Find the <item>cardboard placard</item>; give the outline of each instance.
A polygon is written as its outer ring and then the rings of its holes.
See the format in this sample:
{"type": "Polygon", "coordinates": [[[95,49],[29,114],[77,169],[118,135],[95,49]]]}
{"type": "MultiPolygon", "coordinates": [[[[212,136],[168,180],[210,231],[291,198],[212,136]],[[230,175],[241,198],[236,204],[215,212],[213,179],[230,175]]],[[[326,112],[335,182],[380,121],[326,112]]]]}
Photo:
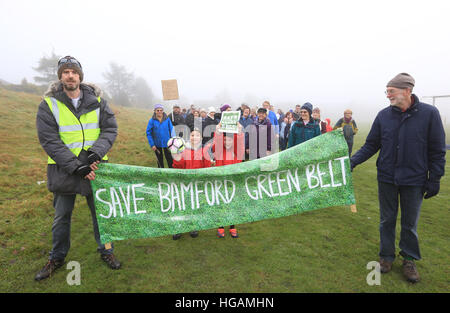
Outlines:
{"type": "Polygon", "coordinates": [[[164,100],[178,100],[179,98],[178,88],[177,81],[176,79],[173,79],[169,80],[161,80],[162,85],[163,99],[164,100]]]}

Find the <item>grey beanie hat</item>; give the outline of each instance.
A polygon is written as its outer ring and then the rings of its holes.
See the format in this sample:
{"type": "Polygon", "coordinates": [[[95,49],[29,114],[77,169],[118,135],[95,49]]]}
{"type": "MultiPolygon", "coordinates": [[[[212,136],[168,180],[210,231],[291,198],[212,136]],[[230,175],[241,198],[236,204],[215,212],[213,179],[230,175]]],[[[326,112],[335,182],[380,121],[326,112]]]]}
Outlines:
{"type": "Polygon", "coordinates": [[[73,69],[79,74],[80,78],[80,82],[84,80],[83,79],[84,74],[80,62],[73,57],[69,56],[65,56],[58,61],[58,69],[57,71],[58,79],[61,79],[61,76],[64,69],[69,68],[73,69]]]}
{"type": "Polygon", "coordinates": [[[393,87],[403,89],[409,88],[411,89],[415,86],[415,81],[413,77],[407,73],[401,73],[397,75],[394,78],[389,81],[386,87],[393,87]]]}

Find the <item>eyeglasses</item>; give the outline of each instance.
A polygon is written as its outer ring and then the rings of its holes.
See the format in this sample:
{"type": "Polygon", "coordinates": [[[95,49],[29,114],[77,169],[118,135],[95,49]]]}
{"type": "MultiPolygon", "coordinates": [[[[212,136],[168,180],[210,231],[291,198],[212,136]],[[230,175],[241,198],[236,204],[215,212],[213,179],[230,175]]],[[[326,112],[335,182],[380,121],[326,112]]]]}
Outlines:
{"type": "Polygon", "coordinates": [[[388,91],[387,89],[384,93],[387,95],[392,95],[398,92],[398,90],[390,89],[388,91]]]}
{"type": "Polygon", "coordinates": [[[70,63],[74,64],[80,67],[80,68],[82,67],[80,63],[74,58],[69,56],[68,56],[61,58],[58,62],[58,67],[63,64],[70,63]]]}

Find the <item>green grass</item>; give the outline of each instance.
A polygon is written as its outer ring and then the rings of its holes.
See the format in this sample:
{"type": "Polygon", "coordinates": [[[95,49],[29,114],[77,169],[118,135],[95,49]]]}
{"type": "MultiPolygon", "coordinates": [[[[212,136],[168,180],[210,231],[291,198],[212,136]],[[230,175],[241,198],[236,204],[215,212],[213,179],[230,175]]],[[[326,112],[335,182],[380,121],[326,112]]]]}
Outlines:
{"type": "MultiPolygon", "coordinates": [[[[52,278],[39,282],[34,282],[34,276],[46,262],[51,245],[51,227],[53,219],[52,196],[44,185],[36,182],[46,180],[46,156],[38,142],[35,127],[35,117],[40,97],[0,89],[0,169],[2,174],[0,180],[0,292],[389,292],[450,292],[449,243],[450,179],[448,175],[442,178],[440,195],[423,202],[418,229],[423,259],[416,263],[422,280],[416,285],[407,283],[402,276],[400,259],[396,259],[392,273],[381,276],[381,286],[367,286],[367,263],[378,259],[379,234],[378,229],[379,216],[378,207],[375,156],[355,169],[353,175],[358,212],[353,214],[348,207],[334,207],[282,218],[238,225],[240,239],[216,239],[216,229],[200,232],[200,237],[193,239],[186,235],[176,242],[170,236],[115,242],[115,252],[124,267],[117,271],[110,270],[100,259],[96,249],[89,210],[84,198],[78,196],[72,222],[71,249],[66,261],[78,261],[81,266],[81,286],[69,286],[65,280],[69,271],[62,267],[52,278]]],[[[156,160],[147,143],[144,130],[152,112],[112,106],[119,124],[119,136],[109,156],[112,163],[148,166],[156,166],[156,160]]],[[[355,138],[354,152],[362,145],[370,125],[359,125],[361,130],[355,138]]],[[[448,154],[445,172],[449,173],[450,165],[448,154]]],[[[399,224],[397,230],[397,243],[400,230],[399,224]]]]}

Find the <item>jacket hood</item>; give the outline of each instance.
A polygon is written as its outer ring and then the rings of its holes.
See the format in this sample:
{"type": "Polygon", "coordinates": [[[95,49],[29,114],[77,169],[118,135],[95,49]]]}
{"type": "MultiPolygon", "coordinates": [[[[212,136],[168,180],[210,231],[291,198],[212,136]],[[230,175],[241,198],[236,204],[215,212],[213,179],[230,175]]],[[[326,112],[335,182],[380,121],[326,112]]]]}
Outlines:
{"type": "MultiPolygon", "coordinates": [[[[80,89],[84,92],[90,93],[94,95],[96,97],[103,97],[103,92],[100,87],[92,83],[80,83],[80,89]]],[[[49,86],[47,90],[44,94],[43,97],[55,97],[55,96],[57,92],[61,92],[63,89],[62,83],[59,81],[53,81],[49,86]]]]}
{"type": "MultiPolygon", "coordinates": [[[[164,122],[167,118],[168,120],[168,115],[164,112],[163,113],[163,117],[161,121],[161,123],[164,122]]],[[[156,113],[153,113],[152,119],[157,120],[156,113]]]]}

